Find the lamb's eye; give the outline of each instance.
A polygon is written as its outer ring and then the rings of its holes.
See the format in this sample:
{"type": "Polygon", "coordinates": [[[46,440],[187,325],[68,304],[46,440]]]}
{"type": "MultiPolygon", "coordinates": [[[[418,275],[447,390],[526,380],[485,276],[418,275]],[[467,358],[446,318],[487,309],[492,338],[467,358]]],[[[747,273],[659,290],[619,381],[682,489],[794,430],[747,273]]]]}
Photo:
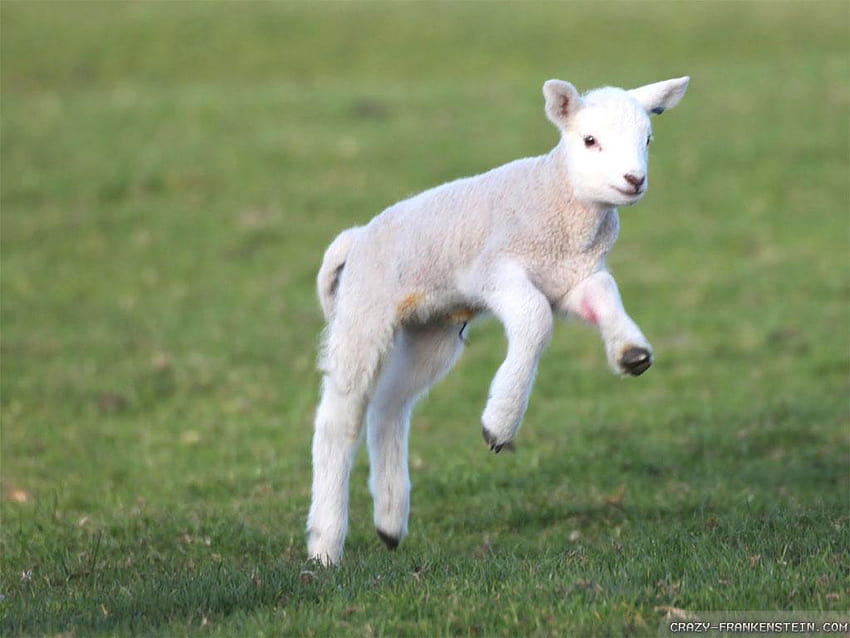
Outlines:
{"type": "Polygon", "coordinates": [[[588,148],[594,147],[597,143],[596,139],[592,136],[585,136],[583,139],[585,146],[588,148]]]}
{"type": "Polygon", "coordinates": [[[648,147],[651,143],[653,139],[652,135],[648,135],[646,140],[646,144],[648,147]]]}

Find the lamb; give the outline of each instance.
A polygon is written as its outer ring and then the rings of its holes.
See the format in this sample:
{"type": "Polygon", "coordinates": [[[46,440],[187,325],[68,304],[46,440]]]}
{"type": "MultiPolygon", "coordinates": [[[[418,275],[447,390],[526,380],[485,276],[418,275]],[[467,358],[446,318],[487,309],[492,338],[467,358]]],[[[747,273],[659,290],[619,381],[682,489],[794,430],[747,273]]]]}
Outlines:
{"type": "Polygon", "coordinates": [[[437,186],[387,208],[366,225],[344,230],[327,249],[317,279],[318,294],[327,323],[318,364],[323,376],[312,447],[313,473],[312,500],[307,527],[309,557],[328,565],[340,562],[347,530],[349,477],[365,417],[370,465],[369,487],[374,499],[374,522],[378,535],[392,550],[406,535],[409,509],[408,434],[410,414],[417,399],[449,371],[462,351],[467,322],[488,313],[502,322],[507,340],[507,355],[493,378],[481,420],[483,436],[491,451],[498,452],[516,436],[526,409],[539,358],[550,338],[554,315],[577,317],[599,330],[610,366],[617,374],[640,375],[652,365],[652,350],[646,338],[624,309],[615,281],[606,269],[605,259],[619,232],[617,207],[635,204],[647,191],[647,148],[652,138],[650,117],[678,105],[690,80],[683,76],[629,90],[604,86],[581,96],[571,83],[553,79],[544,83],[545,115],[560,131],[560,141],[549,154],[517,160],[484,173],[437,186]]]}

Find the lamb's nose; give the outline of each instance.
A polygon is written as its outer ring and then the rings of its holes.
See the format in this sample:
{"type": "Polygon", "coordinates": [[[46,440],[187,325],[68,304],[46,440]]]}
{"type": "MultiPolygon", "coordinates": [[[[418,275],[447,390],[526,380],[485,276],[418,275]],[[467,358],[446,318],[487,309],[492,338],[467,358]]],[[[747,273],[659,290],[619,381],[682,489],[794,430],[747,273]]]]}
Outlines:
{"type": "Polygon", "coordinates": [[[624,174],[624,179],[630,184],[634,187],[636,192],[639,191],[640,187],[644,184],[645,180],[645,175],[637,175],[630,173],[624,174]]]}

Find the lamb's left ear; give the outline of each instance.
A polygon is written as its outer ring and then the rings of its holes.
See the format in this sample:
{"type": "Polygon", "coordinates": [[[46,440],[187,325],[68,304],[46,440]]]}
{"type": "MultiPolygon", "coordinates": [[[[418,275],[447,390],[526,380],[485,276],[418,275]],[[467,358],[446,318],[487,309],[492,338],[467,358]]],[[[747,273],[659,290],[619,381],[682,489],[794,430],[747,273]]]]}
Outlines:
{"type": "Polygon", "coordinates": [[[650,114],[659,114],[677,105],[686,91],[690,78],[686,76],[680,78],[672,79],[651,84],[630,90],[629,92],[643,107],[650,114]]]}
{"type": "Polygon", "coordinates": [[[554,79],[550,79],[543,84],[543,92],[545,99],[545,109],[548,119],[559,128],[564,128],[569,118],[581,107],[582,101],[578,92],[570,82],[554,79]]]}

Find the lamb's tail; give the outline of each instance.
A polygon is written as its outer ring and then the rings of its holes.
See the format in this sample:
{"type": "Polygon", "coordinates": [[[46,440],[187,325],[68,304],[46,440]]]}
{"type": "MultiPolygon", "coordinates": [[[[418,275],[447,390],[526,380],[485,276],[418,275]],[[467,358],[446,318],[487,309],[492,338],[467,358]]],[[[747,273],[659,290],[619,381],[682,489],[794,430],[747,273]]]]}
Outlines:
{"type": "Polygon", "coordinates": [[[333,241],[326,250],[317,278],[317,292],[324,316],[328,320],[333,312],[335,304],[335,298],[340,277],[346,262],[352,244],[359,234],[361,227],[354,227],[342,231],[333,241]]]}

